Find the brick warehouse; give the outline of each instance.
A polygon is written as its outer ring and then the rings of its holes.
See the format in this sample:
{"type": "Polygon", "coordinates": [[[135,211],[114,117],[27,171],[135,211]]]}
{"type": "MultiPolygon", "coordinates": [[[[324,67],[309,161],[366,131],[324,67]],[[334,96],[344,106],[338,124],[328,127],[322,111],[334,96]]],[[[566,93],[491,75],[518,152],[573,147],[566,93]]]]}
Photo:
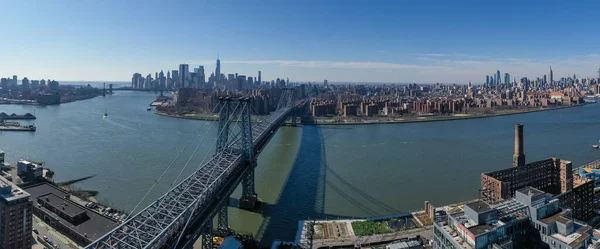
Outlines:
{"type": "Polygon", "coordinates": [[[523,153],[523,125],[517,124],[515,127],[515,154],[513,157],[513,167],[488,173],[482,173],[481,178],[480,198],[485,201],[491,203],[496,203],[514,197],[516,190],[529,186],[533,187],[553,195],[559,200],[562,205],[568,207],[572,210],[573,218],[585,221],[593,216],[593,190],[594,186],[593,181],[573,176],[572,165],[570,161],[562,160],[555,158],[550,158],[530,163],[525,164],[525,156],[523,153]]]}

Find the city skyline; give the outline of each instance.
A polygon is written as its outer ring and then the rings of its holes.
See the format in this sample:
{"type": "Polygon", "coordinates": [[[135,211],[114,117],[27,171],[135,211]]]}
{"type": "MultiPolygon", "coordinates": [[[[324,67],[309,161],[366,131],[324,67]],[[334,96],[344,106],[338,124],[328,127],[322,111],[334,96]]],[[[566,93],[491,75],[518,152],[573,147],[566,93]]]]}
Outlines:
{"type": "Polygon", "coordinates": [[[0,26],[7,34],[20,39],[3,39],[0,43],[1,50],[0,73],[4,77],[14,75],[31,78],[52,78],[62,81],[129,81],[132,71],[146,73],[172,69],[173,65],[188,64],[193,68],[204,66],[208,75],[215,70],[215,59],[220,55],[222,71],[250,75],[262,70],[264,81],[285,76],[296,82],[322,82],[325,78],[331,82],[446,83],[484,83],[486,74],[500,70],[518,79],[522,77],[534,78],[543,76],[552,65],[556,79],[576,74],[580,77],[596,77],[600,59],[600,50],[595,46],[594,15],[599,3],[592,1],[573,3],[549,3],[544,5],[544,12],[539,14],[539,5],[534,2],[470,3],[399,3],[380,2],[367,5],[348,1],[344,6],[331,2],[281,3],[277,2],[249,3],[242,2],[206,3],[187,2],[178,5],[155,2],[143,5],[133,1],[125,3],[115,1],[100,3],[88,2],[72,3],[68,9],[54,4],[41,2],[6,2],[1,5],[10,12],[0,18],[0,26]],[[504,15],[484,15],[492,9],[500,11],[504,15]],[[219,33],[220,39],[208,38],[219,33]],[[447,7],[457,7],[449,13],[447,7]],[[48,13],[53,13],[52,18],[46,18],[48,13]],[[28,18],[21,17],[26,11],[28,18]]]}

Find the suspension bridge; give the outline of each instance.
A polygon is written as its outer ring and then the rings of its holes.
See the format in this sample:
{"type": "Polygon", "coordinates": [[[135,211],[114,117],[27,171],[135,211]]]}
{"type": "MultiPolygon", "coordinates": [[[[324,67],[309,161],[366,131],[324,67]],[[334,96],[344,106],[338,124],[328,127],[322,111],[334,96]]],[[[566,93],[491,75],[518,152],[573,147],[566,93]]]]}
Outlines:
{"type": "Polygon", "coordinates": [[[189,176],[171,188],[161,197],[91,244],[85,247],[86,249],[181,248],[191,248],[196,238],[202,235],[202,248],[211,249],[215,230],[225,234],[229,231],[227,213],[229,197],[239,184],[243,186],[240,207],[246,209],[255,209],[257,204],[257,195],[254,188],[254,170],[257,166],[256,159],[283,122],[291,118],[294,125],[300,111],[306,106],[306,100],[296,101],[294,89],[284,89],[275,111],[258,121],[251,121],[252,106],[249,98],[220,98],[218,107],[219,117],[215,154],[189,176]],[[217,226],[215,229],[213,221],[217,217],[217,226]]]}

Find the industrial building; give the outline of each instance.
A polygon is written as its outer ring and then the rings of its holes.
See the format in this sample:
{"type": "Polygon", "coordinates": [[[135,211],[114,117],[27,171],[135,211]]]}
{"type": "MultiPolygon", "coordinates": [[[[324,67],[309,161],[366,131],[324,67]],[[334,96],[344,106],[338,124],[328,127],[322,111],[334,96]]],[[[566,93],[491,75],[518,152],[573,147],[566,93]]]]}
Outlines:
{"type": "Polygon", "coordinates": [[[22,249],[31,248],[32,216],[32,202],[30,196],[30,194],[24,191],[3,177],[0,177],[0,248],[22,249]]]}
{"type": "Polygon", "coordinates": [[[434,226],[434,249],[456,248],[472,249],[477,248],[541,248],[564,249],[587,248],[592,242],[592,227],[582,222],[573,219],[569,209],[562,208],[559,199],[533,187],[526,187],[515,191],[515,197],[492,204],[482,201],[478,201],[464,205],[461,211],[449,214],[441,210],[436,212],[434,226]]]}
{"type": "Polygon", "coordinates": [[[550,194],[554,195],[561,203],[572,210],[572,214],[574,218],[585,221],[593,216],[593,190],[594,186],[592,181],[587,179],[573,176],[572,165],[570,161],[562,160],[555,158],[550,158],[530,163],[525,163],[525,156],[523,152],[523,127],[520,123],[515,126],[515,154],[513,157],[513,167],[488,173],[482,173],[481,178],[480,198],[484,201],[490,203],[495,203],[515,197],[516,190],[528,187],[533,187],[550,194]]]}
{"type": "Polygon", "coordinates": [[[66,191],[47,183],[40,183],[25,188],[31,195],[31,199],[36,203],[33,207],[33,211],[35,215],[69,238],[81,245],[86,245],[91,243],[117,226],[117,222],[76,203],[70,200],[69,195],[66,191]]]}

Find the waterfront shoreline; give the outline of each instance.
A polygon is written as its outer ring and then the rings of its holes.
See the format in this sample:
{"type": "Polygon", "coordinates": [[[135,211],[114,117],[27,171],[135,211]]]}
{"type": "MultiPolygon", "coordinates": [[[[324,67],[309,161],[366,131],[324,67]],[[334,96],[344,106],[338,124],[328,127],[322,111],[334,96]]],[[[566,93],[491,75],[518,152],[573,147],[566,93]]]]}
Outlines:
{"type": "Polygon", "coordinates": [[[577,104],[579,105],[574,105],[543,109],[539,109],[531,110],[520,112],[515,112],[495,114],[485,115],[463,116],[451,116],[447,118],[429,118],[421,119],[401,120],[389,121],[367,122],[357,122],[335,123],[326,123],[322,122],[310,123],[302,123],[302,125],[316,125],[320,126],[325,125],[364,125],[387,124],[415,123],[426,122],[434,122],[453,121],[475,119],[488,118],[504,116],[523,114],[565,109],[583,106],[587,104],[577,104]]]}
{"type": "MultiPolygon", "coordinates": [[[[548,111],[558,110],[571,108],[580,107],[587,105],[588,104],[576,104],[578,105],[573,105],[550,108],[528,110],[526,111],[504,113],[485,115],[461,116],[448,116],[447,118],[431,117],[426,117],[423,119],[397,120],[390,121],[358,122],[341,122],[331,123],[321,122],[317,121],[317,122],[306,123],[302,122],[301,125],[314,125],[318,126],[331,125],[367,125],[390,124],[415,123],[426,122],[434,122],[453,121],[475,119],[488,118],[513,115],[524,114],[548,111]]],[[[198,120],[213,121],[217,121],[219,117],[211,116],[204,117],[198,116],[192,117],[166,113],[155,110],[153,113],[161,116],[184,119],[198,120]]]]}

